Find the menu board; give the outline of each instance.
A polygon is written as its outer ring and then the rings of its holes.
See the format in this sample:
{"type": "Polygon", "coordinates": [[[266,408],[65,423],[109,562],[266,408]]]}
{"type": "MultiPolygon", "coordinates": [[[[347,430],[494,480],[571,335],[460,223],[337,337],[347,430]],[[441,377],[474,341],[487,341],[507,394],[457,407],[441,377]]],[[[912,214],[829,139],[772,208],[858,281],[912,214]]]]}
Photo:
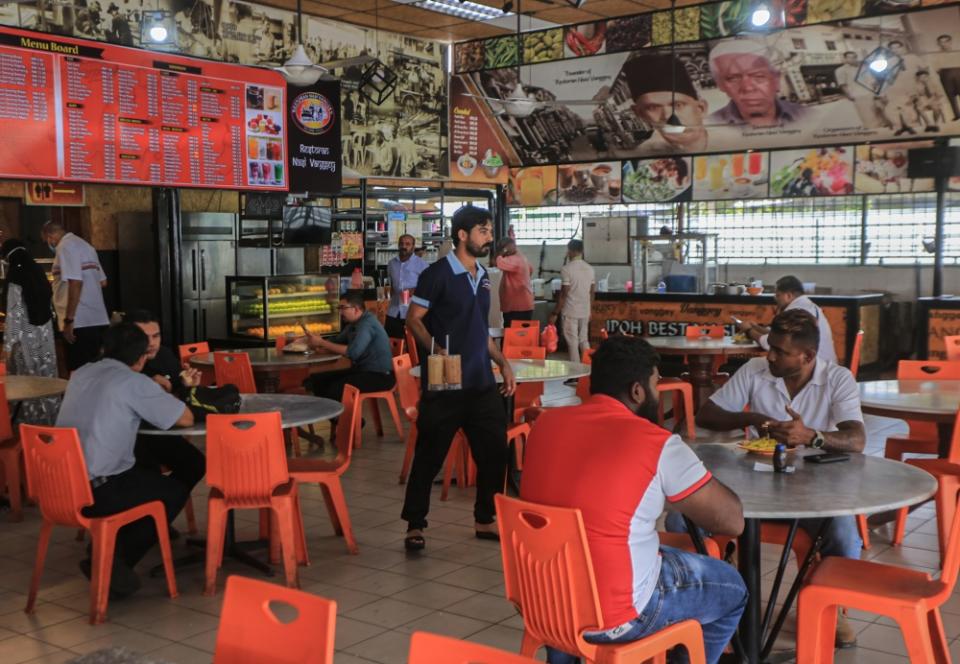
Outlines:
{"type": "Polygon", "coordinates": [[[0,144],[0,177],[210,188],[286,190],[285,83],[280,73],[212,62],[0,27],[0,116],[4,137],[0,144]]]}

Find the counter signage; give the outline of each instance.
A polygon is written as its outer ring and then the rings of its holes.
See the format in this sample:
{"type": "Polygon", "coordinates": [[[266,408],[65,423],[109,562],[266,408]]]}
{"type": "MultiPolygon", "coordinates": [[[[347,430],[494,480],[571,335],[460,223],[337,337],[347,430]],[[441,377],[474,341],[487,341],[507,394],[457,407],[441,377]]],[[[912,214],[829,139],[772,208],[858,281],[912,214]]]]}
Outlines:
{"type": "Polygon", "coordinates": [[[944,337],[960,335],[960,311],[953,309],[930,309],[928,315],[928,358],[932,360],[947,360],[944,337]]]}
{"type": "Polygon", "coordinates": [[[299,193],[338,193],[342,185],[342,164],[340,104],[340,82],[322,80],[309,87],[287,86],[288,100],[287,113],[290,190],[299,193]]]}
{"type": "Polygon", "coordinates": [[[0,146],[0,177],[204,188],[285,190],[287,186],[283,113],[285,89],[282,77],[276,72],[194,59],[4,27],[0,29],[0,116],[5,131],[0,146]]]}

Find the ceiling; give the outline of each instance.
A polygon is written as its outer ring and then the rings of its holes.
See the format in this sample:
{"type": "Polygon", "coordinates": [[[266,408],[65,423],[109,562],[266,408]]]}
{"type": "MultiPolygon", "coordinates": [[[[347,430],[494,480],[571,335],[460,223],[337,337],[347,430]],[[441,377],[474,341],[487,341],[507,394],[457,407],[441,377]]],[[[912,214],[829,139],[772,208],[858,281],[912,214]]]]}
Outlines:
{"type": "MultiPolygon", "coordinates": [[[[301,0],[304,13],[368,27],[377,27],[384,30],[444,42],[453,42],[512,33],[515,29],[482,22],[471,21],[389,0],[301,0]]],[[[566,0],[520,0],[522,12],[541,20],[558,25],[589,22],[615,17],[669,8],[671,0],[587,0],[580,10],[567,4],[566,0]]],[[[260,0],[263,4],[296,11],[296,0],[260,0]]],[[[503,4],[503,0],[472,0],[479,3],[500,8],[503,4]]],[[[699,4],[703,0],[677,0],[677,6],[699,4]]]]}

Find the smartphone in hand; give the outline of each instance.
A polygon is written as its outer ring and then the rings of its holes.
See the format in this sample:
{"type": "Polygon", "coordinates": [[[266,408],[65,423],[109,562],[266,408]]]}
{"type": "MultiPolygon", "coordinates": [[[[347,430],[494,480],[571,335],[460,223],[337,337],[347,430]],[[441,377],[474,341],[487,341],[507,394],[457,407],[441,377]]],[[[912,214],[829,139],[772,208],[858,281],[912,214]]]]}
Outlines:
{"type": "Polygon", "coordinates": [[[743,321],[735,316],[730,315],[730,317],[735,324],[739,326],[743,325],[743,321]]]}

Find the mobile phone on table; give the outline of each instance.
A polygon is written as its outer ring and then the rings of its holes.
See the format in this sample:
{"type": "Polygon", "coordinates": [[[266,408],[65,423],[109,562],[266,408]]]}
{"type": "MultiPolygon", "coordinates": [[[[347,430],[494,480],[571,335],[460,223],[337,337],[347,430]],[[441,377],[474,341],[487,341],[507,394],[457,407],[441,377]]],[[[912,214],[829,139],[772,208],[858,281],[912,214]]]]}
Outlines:
{"type": "Polygon", "coordinates": [[[813,455],[804,456],[804,462],[819,463],[817,464],[840,462],[850,460],[850,455],[843,453],[828,453],[830,452],[813,455]]]}
{"type": "Polygon", "coordinates": [[[298,323],[300,327],[304,334],[305,335],[309,337],[311,334],[305,324],[301,319],[298,323]]]}

